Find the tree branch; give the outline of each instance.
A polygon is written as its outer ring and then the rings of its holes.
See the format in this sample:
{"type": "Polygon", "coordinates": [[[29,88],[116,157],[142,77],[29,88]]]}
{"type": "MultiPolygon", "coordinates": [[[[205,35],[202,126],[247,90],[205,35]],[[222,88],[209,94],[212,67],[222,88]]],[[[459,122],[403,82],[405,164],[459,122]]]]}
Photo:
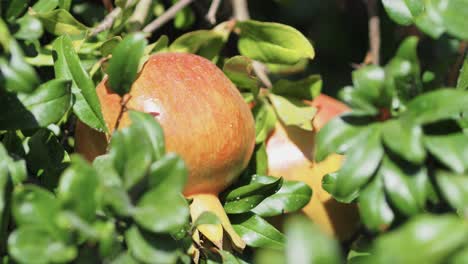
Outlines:
{"type": "Polygon", "coordinates": [[[233,9],[233,14],[236,19],[240,21],[246,20],[250,19],[247,2],[246,0],[231,0],[233,9]]]}
{"type": "Polygon", "coordinates": [[[182,9],[195,0],[181,0],[172,6],[164,13],[160,16],[144,27],[142,31],[146,33],[151,33],[157,30],[158,29],[170,20],[182,9]]]}
{"type": "Polygon", "coordinates": [[[369,53],[371,56],[371,60],[373,64],[378,65],[380,64],[380,46],[381,42],[380,35],[380,22],[378,14],[378,4],[377,0],[367,0],[368,21],[369,37],[369,53]]]}
{"type": "Polygon", "coordinates": [[[213,26],[216,22],[216,14],[221,2],[221,0],[212,0],[212,1],[207,14],[206,17],[206,18],[213,26]]]}
{"type": "Polygon", "coordinates": [[[140,0],[136,6],[134,12],[129,20],[129,22],[137,23],[138,25],[138,29],[140,29],[143,25],[146,19],[152,3],[152,0],[140,0]]]}
{"type": "Polygon", "coordinates": [[[122,11],[123,10],[119,7],[115,7],[103,20],[103,21],[94,28],[91,33],[91,36],[94,36],[98,34],[103,31],[107,30],[107,29],[111,28],[115,20],[120,14],[122,11]]]}

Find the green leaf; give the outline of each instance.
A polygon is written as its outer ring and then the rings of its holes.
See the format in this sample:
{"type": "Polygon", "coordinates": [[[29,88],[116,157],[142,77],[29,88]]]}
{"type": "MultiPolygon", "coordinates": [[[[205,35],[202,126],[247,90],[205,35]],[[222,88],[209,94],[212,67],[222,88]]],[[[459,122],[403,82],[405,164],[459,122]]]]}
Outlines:
{"type": "Polygon", "coordinates": [[[340,90],[338,95],[339,99],[340,99],[348,105],[360,112],[364,113],[368,115],[374,115],[374,116],[378,114],[379,110],[361,94],[358,90],[354,89],[355,88],[351,86],[347,86],[340,90]]]}
{"type": "Polygon", "coordinates": [[[306,183],[298,181],[284,181],[279,191],[263,200],[263,201],[251,211],[263,217],[273,216],[296,211],[302,208],[309,203],[312,195],[312,190],[306,183]]]}
{"type": "Polygon", "coordinates": [[[122,38],[119,36],[115,36],[103,42],[100,47],[100,51],[102,56],[105,57],[111,54],[114,48],[121,42],[122,38]]]}
{"type": "Polygon", "coordinates": [[[266,149],[266,144],[267,143],[263,142],[261,144],[256,147],[255,154],[255,162],[256,174],[260,175],[264,175],[268,174],[268,155],[266,149]]]}
{"type": "Polygon", "coordinates": [[[27,40],[36,40],[40,38],[43,34],[43,28],[41,23],[40,20],[30,15],[26,15],[15,21],[18,27],[18,30],[14,33],[14,37],[18,39],[27,40]]]}
{"type": "Polygon", "coordinates": [[[5,237],[7,230],[5,230],[8,225],[9,219],[8,215],[10,210],[11,193],[12,183],[9,173],[8,168],[8,163],[10,158],[7,153],[3,145],[4,144],[0,144],[0,201],[0,236],[5,237]]]}
{"type": "Polygon", "coordinates": [[[282,79],[273,84],[272,91],[275,94],[280,95],[301,100],[311,100],[320,94],[322,86],[322,78],[318,75],[311,75],[303,79],[296,81],[291,81],[286,79],[282,79]]]}
{"type": "Polygon", "coordinates": [[[37,12],[40,13],[48,12],[54,10],[59,4],[59,0],[38,0],[32,7],[32,9],[37,12]]]}
{"type": "Polygon", "coordinates": [[[453,264],[462,264],[468,262],[468,247],[466,247],[462,250],[461,250],[453,255],[450,259],[450,263],[453,264]]]}
{"type": "MultiPolygon", "coordinates": [[[[333,193],[334,192],[336,188],[338,172],[333,172],[325,175],[322,180],[322,188],[329,193],[333,193]]],[[[334,197],[334,199],[341,203],[350,203],[356,200],[357,197],[359,197],[359,191],[357,190],[347,196],[343,197],[334,197]]]]}
{"type": "Polygon", "coordinates": [[[265,141],[270,134],[274,129],[277,122],[277,118],[274,110],[272,106],[266,101],[261,101],[263,102],[256,105],[253,110],[253,114],[255,118],[256,142],[256,143],[260,143],[265,141]]]}
{"type": "Polygon", "coordinates": [[[2,90],[4,89],[9,92],[22,92],[29,93],[33,91],[39,83],[39,79],[36,72],[32,66],[26,63],[24,58],[22,49],[19,45],[15,40],[10,40],[8,46],[10,53],[10,58],[8,62],[5,58],[0,57],[0,70],[5,82],[4,84],[5,86],[2,90]]]}
{"type": "Polygon", "coordinates": [[[152,115],[141,112],[135,111],[129,111],[130,118],[134,127],[146,132],[140,136],[146,135],[150,142],[152,147],[153,159],[156,160],[160,159],[165,153],[165,145],[164,132],[160,124],[155,119],[152,115]]]}
{"type": "Polygon", "coordinates": [[[313,59],[315,55],[314,49],[307,38],[300,32],[292,27],[278,23],[266,22],[262,22],[251,20],[237,22],[236,26],[240,31],[239,36],[238,47],[240,54],[265,63],[284,64],[294,64],[305,58],[313,59]]]}
{"type": "Polygon", "coordinates": [[[425,145],[429,152],[437,158],[441,162],[449,168],[458,173],[462,173],[468,170],[468,153],[466,150],[468,140],[468,136],[462,133],[453,133],[453,134],[434,136],[425,136],[424,141],[425,145]]]}
{"type": "Polygon", "coordinates": [[[282,249],[284,248],[285,236],[281,233],[261,217],[257,215],[249,213],[244,214],[240,214],[229,216],[234,229],[241,237],[245,242],[248,245],[255,248],[259,247],[261,248],[282,249]]]}
{"type": "Polygon", "coordinates": [[[269,196],[277,192],[280,188],[284,179],[279,178],[269,183],[262,183],[256,182],[245,185],[228,192],[225,197],[224,210],[229,214],[238,214],[247,212],[251,210],[269,196]]]}
{"type": "Polygon", "coordinates": [[[11,21],[12,21],[16,18],[18,18],[21,14],[25,13],[24,12],[28,6],[29,2],[29,0],[16,0],[14,1],[9,1],[8,3],[8,7],[6,10],[5,16],[6,20],[11,21]]]}
{"type": "Polygon", "coordinates": [[[40,180],[43,185],[53,188],[57,186],[58,178],[67,164],[63,161],[68,157],[66,152],[56,136],[48,129],[40,129],[30,137],[28,143],[29,151],[26,156],[26,158],[28,165],[28,169],[34,173],[40,175],[40,180]]]}
{"type": "Polygon", "coordinates": [[[382,0],[383,5],[387,13],[393,20],[402,25],[410,25],[412,22],[413,17],[410,10],[405,2],[405,0],[382,0]]]}
{"type": "Polygon", "coordinates": [[[282,264],[287,263],[286,261],[286,257],[283,251],[271,249],[259,249],[261,250],[256,250],[255,255],[255,257],[253,263],[262,264],[282,264]]]}
{"type": "Polygon", "coordinates": [[[123,185],[122,181],[119,174],[114,166],[114,162],[113,158],[110,154],[107,154],[96,157],[93,162],[93,166],[96,170],[100,179],[101,184],[106,187],[122,187],[123,185]]]}
{"type": "Polygon", "coordinates": [[[68,167],[62,175],[57,190],[58,198],[63,208],[70,210],[74,212],[83,219],[90,222],[95,218],[95,213],[97,205],[97,199],[98,177],[94,168],[79,156],[73,156],[71,166],[68,167]]]}
{"type": "Polygon", "coordinates": [[[115,264],[139,264],[140,262],[138,261],[133,257],[128,253],[130,252],[125,252],[120,254],[110,263],[115,264]]]}
{"type": "MultiPolygon", "coordinates": [[[[132,188],[144,179],[152,162],[160,158],[164,153],[164,139],[163,130],[154,118],[149,114],[139,112],[131,111],[129,116],[132,120],[131,126],[113,133],[110,144],[110,154],[117,172],[122,178],[124,187],[128,190],[132,188]]],[[[168,157],[168,170],[173,166],[177,170],[173,176],[180,174],[181,165],[176,157],[168,157]],[[177,162],[171,165],[170,158],[177,162]]],[[[180,182],[182,174],[177,177],[173,182],[180,182]]],[[[154,167],[156,175],[158,176],[157,167],[154,167]]],[[[165,165],[163,160],[159,165],[165,165]]],[[[164,166],[160,169],[166,170],[164,166]]]]}
{"type": "Polygon", "coordinates": [[[313,130],[312,121],[317,111],[318,110],[314,107],[306,104],[301,101],[294,98],[289,98],[273,94],[269,94],[269,97],[277,113],[279,118],[283,121],[285,125],[293,125],[309,131],[313,130]]]}
{"type": "Polygon", "coordinates": [[[132,204],[129,196],[126,191],[123,187],[111,186],[105,186],[100,191],[100,202],[103,207],[110,210],[114,214],[121,216],[127,217],[131,215],[134,210],[134,206],[132,204]]]}
{"type": "Polygon", "coordinates": [[[403,122],[418,124],[426,124],[431,123],[445,119],[450,119],[462,112],[468,110],[468,94],[464,91],[446,88],[445,88],[423,94],[418,96],[407,104],[407,111],[401,115],[402,121],[403,122]]]}
{"type": "Polygon", "coordinates": [[[107,127],[102,115],[100,102],[97,96],[94,84],[92,80],[84,69],[77,54],[74,50],[71,39],[67,36],[61,36],[53,43],[53,47],[56,54],[54,61],[54,68],[57,78],[60,78],[72,80],[73,85],[72,90],[76,100],[73,106],[74,113],[77,115],[80,120],[89,126],[100,131],[107,131],[107,127]]]}
{"type": "Polygon", "coordinates": [[[223,70],[226,75],[240,90],[242,88],[250,90],[256,97],[258,95],[259,91],[260,82],[253,70],[252,60],[244,56],[234,56],[225,61],[223,68],[223,70]]]}
{"type": "Polygon", "coordinates": [[[109,153],[114,161],[114,167],[123,180],[123,185],[125,189],[129,190],[142,181],[146,174],[153,159],[152,156],[152,148],[151,143],[148,138],[144,136],[146,132],[144,128],[137,126],[132,124],[132,125],[113,133],[110,143],[110,149],[109,153]]]}
{"type": "Polygon", "coordinates": [[[77,20],[67,11],[63,9],[58,9],[49,12],[39,13],[33,13],[31,14],[41,20],[43,26],[46,31],[57,36],[66,35],[76,35],[81,34],[85,31],[89,29],[89,28],[81,23],[77,20]]]}
{"type": "MultiPolygon", "coordinates": [[[[224,44],[224,36],[220,33],[213,30],[197,30],[186,33],[182,35],[172,42],[172,43],[169,47],[169,51],[179,52],[194,53],[198,53],[207,47],[214,45],[214,53],[218,53],[222,46],[215,45],[219,43],[224,44]]],[[[206,57],[210,60],[212,58],[206,57]]]]}
{"type": "Polygon", "coordinates": [[[243,261],[232,254],[231,252],[223,250],[219,250],[218,253],[221,255],[222,259],[222,263],[227,264],[244,264],[247,263],[243,261]]]}
{"type": "Polygon", "coordinates": [[[338,172],[336,179],[336,188],[333,193],[333,195],[340,198],[347,197],[357,191],[362,186],[368,182],[378,167],[383,156],[384,151],[381,142],[381,126],[371,126],[364,130],[355,144],[346,154],[346,158],[344,164],[338,172]]]}
{"type": "Polygon", "coordinates": [[[412,218],[400,228],[385,235],[379,237],[374,244],[372,252],[372,263],[443,263],[452,255],[455,250],[465,244],[468,239],[468,225],[466,221],[454,215],[421,215],[412,218]]]}
{"type": "Polygon", "coordinates": [[[60,207],[58,200],[54,196],[53,194],[35,185],[24,185],[16,188],[13,195],[12,204],[12,213],[18,227],[34,226],[39,227],[56,233],[56,227],[55,220],[59,211],[60,207]]]}
{"type": "Polygon", "coordinates": [[[359,96],[368,102],[374,105],[381,106],[388,106],[390,98],[385,98],[383,91],[385,78],[385,74],[384,70],[380,67],[373,65],[369,65],[352,72],[352,78],[355,91],[359,96]]]}
{"type": "Polygon", "coordinates": [[[144,263],[176,263],[178,256],[180,253],[174,240],[170,236],[163,234],[155,235],[157,234],[150,234],[139,229],[135,226],[132,226],[125,234],[125,239],[127,243],[129,252],[136,259],[144,263]]]}
{"type": "Polygon", "coordinates": [[[468,14],[468,0],[451,0],[449,1],[444,1],[439,5],[444,7],[441,10],[441,14],[448,32],[461,39],[464,40],[468,39],[468,33],[466,30],[468,27],[468,22],[465,18],[468,14]]]}
{"type": "Polygon", "coordinates": [[[143,33],[134,33],[126,36],[113,50],[107,71],[109,77],[108,81],[112,90],[122,96],[130,91],[132,85],[137,75],[138,67],[140,60],[143,55],[147,42],[143,33]]]}
{"type": "Polygon", "coordinates": [[[416,125],[415,126],[402,122],[399,120],[391,120],[384,123],[383,127],[382,138],[386,146],[391,150],[406,160],[416,164],[419,164],[423,162],[426,156],[426,153],[423,144],[422,140],[423,134],[421,127],[416,125]]]}
{"type": "Polygon", "coordinates": [[[268,63],[270,64],[264,64],[267,66],[268,72],[275,74],[282,75],[292,75],[296,74],[301,73],[305,70],[309,63],[309,59],[301,59],[300,61],[296,63],[291,65],[289,64],[274,64],[268,63]]]}
{"type": "Polygon", "coordinates": [[[8,250],[10,255],[17,261],[21,263],[41,264],[52,263],[62,263],[71,262],[77,255],[77,250],[75,247],[67,245],[56,237],[53,236],[44,229],[39,226],[29,226],[25,227],[22,227],[14,231],[8,238],[8,250]]]}
{"type": "Polygon", "coordinates": [[[174,153],[168,153],[160,159],[152,164],[149,170],[148,179],[148,183],[150,187],[154,190],[156,189],[162,191],[170,191],[175,194],[182,193],[187,181],[188,175],[188,171],[185,163],[180,156],[174,153]]]}
{"type": "Polygon", "coordinates": [[[398,209],[402,213],[408,216],[412,216],[421,212],[423,208],[424,204],[418,203],[418,190],[412,181],[418,175],[425,172],[420,168],[412,168],[411,166],[400,163],[399,164],[387,157],[385,157],[379,170],[379,173],[383,180],[385,189],[389,199],[394,207],[398,209]]]}
{"type": "MultiPolygon", "coordinates": [[[[186,8],[182,8],[179,12],[177,12],[174,18],[174,24],[175,28],[182,30],[186,30],[190,28],[190,27],[195,21],[195,15],[191,8],[189,7],[184,7],[186,8]]],[[[173,0],[172,3],[174,4],[178,2],[180,0],[173,0]]]]}
{"type": "Polygon", "coordinates": [[[362,221],[368,229],[373,230],[378,230],[382,231],[387,229],[388,226],[392,223],[394,218],[394,214],[391,208],[387,202],[383,188],[383,183],[381,177],[377,176],[360,192],[359,199],[359,210],[362,221]]]}
{"type": "Polygon", "coordinates": [[[14,156],[15,154],[9,149],[4,148],[8,145],[4,145],[0,142],[0,170],[3,175],[7,175],[1,177],[9,177],[12,181],[14,185],[19,184],[27,178],[27,174],[26,165],[24,160],[14,160],[10,155],[14,156]]]}
{"type": "Polygon", "coordinates": [[[169,38],[165,35],[163,35],[159,37],[158,40],[153,43],[148,45],[145,49],[145,54],[152,54],[163,51],[164,50],[168,48],[169,38]]]}
{"type": "Polygon", "coordinates": [[[312,263],[323,264],[342,263],[340,250],[337,242],[323,234],[321,232],[317,226],[313,225],[310,220],[303,216],[293,216],[287,220],[285,224],[286,246],[287,263],[304,264],[308,264],[312,263]]]}
{"type": "Polygon", "coordinates": [[[407,7],[410,11],[413,16],[417,16],[423,12],[425,7],[424,3],[420,0],[404,0],[405,3],[407,7]]]}
{"type": "Polygon", "coordinates": [[[181,194],[176,194],[169,189],[162,190],[158,189],[147,191],[138,202],[133,212],[133,218],[138,224],[147,230],[154,232],[174,232],[178,231],[188,223],[189,219],[189,208],[186,200],[181,194]]]}
{"type": "Polygon", "coordinates": [[[414,18],[415,24],[425,33],[429,35],[434,38],[439,38],[443,34],[446,29],[444,23],[439,7],[441,5],[437,4],[441,1],[428,0],[424,0],[424,11],[414,18]]]}
{"type": "Polygon", "coordinates": [[[468,177],[465,175],[455,174],[450,172],[442,171],[438,171],[435,178],[437,183],[444,198],[450,205],[460,213],[462,217],[468,216],[468,177]]]}
{"type": "Polygon", "coordinates": [[[0,129],[29,129],[41,127],[45,127],[53,123],[58,122],[69,109],[71,102],[71,92],[70,90],[71,82],[58,79],[54,79],[41,85],[30,94],[17,94],[5,93],[0,96],[0,109],[3,114],[0,117],[0,129]]]}
{"type": "Polygon", "coordinates": [[[323,161],[330,153],[344,153],[360,138],[363,130],[359,125],[364,125],[371,121],[371,117],[360,115],[352,112],[350,113],[344,114],[331,120],[319,131],[317,135],[315,159],[318,162],[323,161]]]}
{"type": "Polygon", "coordinates": [[[468,56],[467,56],[464,61],[462,68],[461,68],[457,83],[457,89],[464,90],[468,90],[468,56]]]}

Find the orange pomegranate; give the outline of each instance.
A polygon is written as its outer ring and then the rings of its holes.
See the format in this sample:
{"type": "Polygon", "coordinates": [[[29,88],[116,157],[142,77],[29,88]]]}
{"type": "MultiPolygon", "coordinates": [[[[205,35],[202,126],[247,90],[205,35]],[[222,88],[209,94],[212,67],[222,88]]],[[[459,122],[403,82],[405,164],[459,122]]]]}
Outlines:
{"type": "Polygon", "coordinates": [[[282,176],[288,180],[302,181],[308,184],[313,190],[313,194],[311,200],[301,211],[316,223],[326,232],[344,240],[350,237],[356,230],[359,224],[359,217],[357,209],[354,205],[339,203],[328,193],[321,186],[322,179],[326,174],[336,171],[340,168],[342,160],[342,156],[336,154],[332,154],[323,161],[318,163],[314,161],[315,136],[317,131],[321,129],[329,120],[342,113],[349,110],[347,106],[332,98],[323,94],[306,103],[316,107],[318,111],[312,122],[315,131],[308,131],[292,126],[286,126],[280,122],[277,123],[275,129],[271,135],[267,140],[266,147],[268,158],[269,175],[276,176],[282,176]]]}
{"type": "MultiPolygon", "coordinates": [[[[217,66],[200,56],[184,53],[159,53],[150,57],[143,67],[133,84],[127,99],[126,108],[152,114],[158,119],[164,131],[167,151],[179,153],[185,161],[189,170],[188,182],[184,190],[184,195],[193,198],[191,209],[192,218],[196,218],[205,211],[213,211],[220,219],[223,225],[201,225],[198,230],[216,245],[222,248],[223,236],[223,229],[228,233],[235,247],[241,249],[246,246],[232,228],[217,195],[232,183],[249,162],[255,143],[254,121],[249,108],[236,88],[217,66]]],[[[107,141],[106,136],[91,129],[79,122],[76,128],[76,150],[90,160],[105,152],[107,141]]],[[[110,90],[106,78],[97,86],[97,94],[100,101],[104,118],[110,131],[114,131],[122,107],[120,96],[110,90]]],[[[130,125],[129,114],[125,112],[118,123],[120,128],[130,125]]]]}

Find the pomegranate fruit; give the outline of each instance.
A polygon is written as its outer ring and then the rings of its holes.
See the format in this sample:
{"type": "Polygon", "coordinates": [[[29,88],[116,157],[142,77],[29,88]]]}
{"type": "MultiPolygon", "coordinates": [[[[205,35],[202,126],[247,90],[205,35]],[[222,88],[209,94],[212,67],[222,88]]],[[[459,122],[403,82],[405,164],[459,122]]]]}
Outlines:
{"type": "Polygon", "coordinates": [[[266,149],[268,156],[268,161],[269,175],[276,176],[281,176],[288,180],[302,181],[308,184],[313,190],[313,195],[310,202],[301,211],[315,222],[326,232],[343,240],[349,238],[355,231],[359,224],[359,215],[355,205],[339,203],[327,192],[322,187],[322,179],[326,174],[336,171],[340,168],[343,157],[334,153],[321,162],[316,163],[313,156],[315,145],[315,140],[316,131],[320,130],[329,120],[342,113],[349,110],[347,106],[336,100],[323,94],[306,103],[316,107],[318,111],[312,122],[315,131],[306,131],[294,126],[286,126],[280,122],[277,123],[275,129],[266,142],[266,149]]]}
{"type": "MultiPolygon", "coordinates": [[[[223,229],[227,232],[236,248],[241,250],[245,245],[241,238],[233,230],[217,196],[220,192],[230,185],[247,165],[251,157],[255,142],[254,120],[250,110],[237,89],[221,70],[208,60],[196,55],[184,53],[158,53],[148,59],[133,84],[127,99],[126,108],[152,114],[158,119],[164,131],[167,151],[178,153],[185,161],[189,170],[188,182],[184,190],[184,195],[193,199],[191,206],[192,219],[196,219],[203,211],[211,211],[221,219],[222,225],[200,225],[199,231],[221,249],[223,241],[223,229]]],[[[105,135],[93,130],[82,123],[78,123],[76,129],[76,150],[90,160],[105,152],[107,141],[110,135],[105,135]]],[[[114,130],[122,108],[120,96],[109,89],[106,78],[97,86],[97,94],[100,101],[104,118],[110,132],[114,130]]],[[[125,111],[118,123],[120,128],[130,125],[128,114],[125,111]]]]}

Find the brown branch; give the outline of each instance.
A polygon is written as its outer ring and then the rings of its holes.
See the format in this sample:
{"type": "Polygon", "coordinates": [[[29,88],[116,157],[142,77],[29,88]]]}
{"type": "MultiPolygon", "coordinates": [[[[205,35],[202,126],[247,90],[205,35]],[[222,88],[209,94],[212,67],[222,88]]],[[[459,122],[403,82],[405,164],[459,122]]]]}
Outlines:
{"type": "Polygon", "coordinates": [[[370,59],[373,64],[378,65],[380,64],[380,47],[381,43],[380,34],[380,20],[378,14],[378,0],[367,0],[368,23],[369,35],[369,49],[370,59]]]}
{"type": "MultiPolygon", "coordinates": [[[[245,0],[231,0],[233,11],[234,18],[239,21],[242,21],[250,19],[250,15],[248,9],[247,1],[245,0]]],[[[257,61],[254,61],[252,66],[254,71],[257,76],[267,88],[271,88],[272,84],[269,78],[267,73],[267,69],[264,64],[261,63],[257,61]]]]}
{"type": "Polygon", "coordinates": [[[195,0],[181,0],[172,6],[164,13],[160,16],[144,27],[142,31],[146,33],[151,33],[157,30],[158,29],[173,18],[179,11],[194,1],[195,0]]]}
{"type": "Polygon", "coordinates": [[[207,14],[205,18],[213,25],[216,23],[216,15],[217,11],[219,8],[221,1],[222,0],[212,0],[212,1],[207,14]]]}

